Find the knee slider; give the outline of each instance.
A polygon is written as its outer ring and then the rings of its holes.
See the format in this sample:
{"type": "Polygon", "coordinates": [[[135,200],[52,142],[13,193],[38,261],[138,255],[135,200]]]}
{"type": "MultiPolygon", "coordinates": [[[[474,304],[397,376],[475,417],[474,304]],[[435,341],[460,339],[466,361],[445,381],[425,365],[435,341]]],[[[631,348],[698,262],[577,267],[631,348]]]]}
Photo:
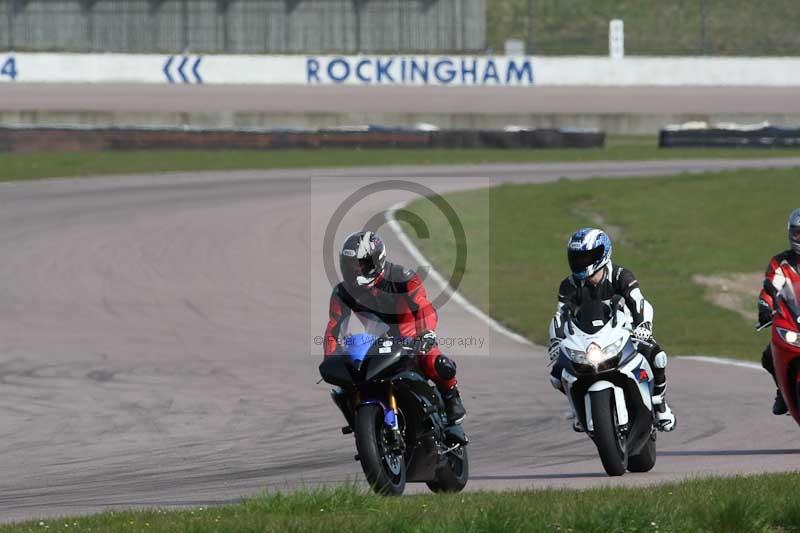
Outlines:
{"type": "Polygon", "coordinates": [[[456,363],[444,355],[439,355],[436,359],[434,365],[435,370],[439,378],[443,380],[450,380],[456,377],[456,363]]]}
{"type": "Polygon", "coordinates": [[[654,366],[657,368],[662,369],[666,368],[668,362],[666,353],[664,351],[660,351],[654,358],[654,366]]]}

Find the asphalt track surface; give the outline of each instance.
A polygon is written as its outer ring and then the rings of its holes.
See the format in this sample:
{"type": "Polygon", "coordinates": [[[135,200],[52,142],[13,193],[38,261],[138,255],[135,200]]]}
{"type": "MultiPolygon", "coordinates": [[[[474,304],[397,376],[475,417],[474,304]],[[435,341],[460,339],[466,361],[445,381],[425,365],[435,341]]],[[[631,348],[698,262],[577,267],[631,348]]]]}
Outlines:
{"type": "MultiPolygon", "coordinates": [[[[312,337],[322,334],[330,288],[322,270],[321,237],[334,209],[356,188],[390,178],[416,182],[441,192],[512,181],[542,182],[568,176],[577,179],[601,175],[649,175],[739,167],[800,166],[800,158],[763,161],[692,161],[234,172],[113,177],[12,183],[0,185],[0,380],[0,518],[4,521],[97,511],[115,507],[202,505],[230,502],[266,489],[293,489],[362,479],[352,437],[339,433],[342,422],[324,384],[316,384],[320,352],[312,337]]],[[[607,479],[590,439],[571,430],[564,398],[549,387],[543,349],[519,343],[496,332],[451,300],[440,308],[440,336],[484,339],[485,345],[448,349],[457,361],[468,414],[465,427],[471,437],[471,490],[534,487],[577,487],[651,484],[701,475],[795,470],[800,453],[797,428],[790,418],[770,415],[773,388],[767,374],[753,369],[672,358],[669,369],[671,402],[680,419],[677,431],[659,436],[659,461],[652,472],[607,479]]],[[[335,240],[394,203],[415,197],[412,192],[388,191],[367,196],[347,213],[335,240]]],[[[392,260],[416,267],[389,228],[382,229],[392,260]]]]}
{"type": "Polygon", "coordinates": [[[329,113],[542,114],[697,114],[702,117],[711,114],[769,114],[788,115],[800,113],[800,99],[796,88],[742,87],[462,87],[332,86],[189,85],[143,84],[46,84],[0,83],[0,111],[103,112],[176,112],[329,113]]]}

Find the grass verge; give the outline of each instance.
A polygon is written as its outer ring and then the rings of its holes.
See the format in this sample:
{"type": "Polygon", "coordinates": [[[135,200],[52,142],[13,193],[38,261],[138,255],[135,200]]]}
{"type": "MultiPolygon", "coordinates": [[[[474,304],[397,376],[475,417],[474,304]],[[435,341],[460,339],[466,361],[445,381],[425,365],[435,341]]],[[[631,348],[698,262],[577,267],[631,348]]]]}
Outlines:
{"type": "Polygon", "coordinates": [[[349,149],[203,152],[191,151],[69,153],[44,153],[0,154],[0,181],[23,180],[45,178],[176,171],[212,171],[219,170],[367,166],[392,165],[429,165],[542,162],[572,162],[610,160],[643,160],[668,159],[793,157],[800,155],[798,150],[728,149],[658,149],[654,137],[610,137],[606,147],[597,149],[543,149],[539,150],[461,149],[397,149],[353,150],[349,149]]]}
{"type": "Polygon", "coordinates": [[[694,531],[725,532],[800,531],[800,501],[795,497],[800,485],[800,474],[790,473],[747,477],[700,479],[649,488],[601,488],[589,490],[552,490],[465,493],[454,495],[425,495],[396,498],[378,497],[353,488],[345,488],[258,497],[238,505],[196,508],[178,511],[140,511],[105,513],[88,517],[30,522],[0,527],[0,531],[32,531],[55,530],[151,532],[193,532],[334,531],[453,532],[576,531],[648,531],[694,531]]]}
{"type": "MultiPolygon", "coordinates": [[[[769,332],[754,333],[753,324],[738,313],[706,302],[704,289],[692,282],[693,275],[721,275],[762,272],[772,255],[787,248],[785,219],[800,199],[800,169],[727,172],[659,178],[567,180],[538,185],[503,185],[488,189],[450,194],[446,197],[461,218],[469,239],[487,246],[490,251],[470,249],[472,256],[486,256],[487,260],[469,264],[460,289],[470,299],[501,322],[542,344],[546,339],[548,321],[554,311],[559,283],[568,273],[565,244],[572,231],[583,226],[600,226],[608,229],[614,243],[613,259],[636,272],[644,294],[655,306],[655,334],[668,353],[722,355],[748,359],[758,359],[769,332]]],[[[430,238],[417,240],[421,251],[444,272],[452,271],[455,244],[449,225],[437,216],[437,208],[423,199],[410,206],[430,227],[430,238]]],[[[760,283],[752,287],[753,309],[760,283]]]]}
{"type": "Polygon", "coordinates": [[[555,2],[551,0],[486,0],[486,29],[487,45],[498,51],[503,50],[505,40],[512,37],[526,40],[528,53],[536,55],[608,55],[608,24],[611,19],[623,19],[625,26],[625,55],[691,55],[796,56],[800,47],[791,22],[800,18],[800,6],[795,0],[769,0],[769,9],[760,9],[760,4],[751,0],[705,0],[701,2],[644,0],[604,0],[555,2]]]}

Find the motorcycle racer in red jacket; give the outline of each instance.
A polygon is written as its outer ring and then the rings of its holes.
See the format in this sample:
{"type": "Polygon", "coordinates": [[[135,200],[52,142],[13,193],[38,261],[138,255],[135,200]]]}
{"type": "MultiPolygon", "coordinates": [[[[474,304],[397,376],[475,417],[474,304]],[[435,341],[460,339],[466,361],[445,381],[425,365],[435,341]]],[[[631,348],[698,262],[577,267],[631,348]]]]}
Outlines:
{"type": "MultiPolygon", "coordinates": [[[[771,323],[774,311],[775,297],[788,280],[800,277],[800,207],[789,215],[787,226],[790,248],[774,256],[770,261],[766,269],[764,282],[758,299],[758,319],[759,327],[771,323]]],[[[768,344],[762,354],[762,366],[771,374],[777,385],[770,343],[768,344]]],[[[772,410],[774,415],[783,415],[787,413],[788,409],[780,390],[777,390],[772,410]]]]}
{"type": "Polygon", "coordinates": [[[378,235],[370,231],[360,231],[347,236],[340,252],[340,265],[343,281],[334,287],[329,303],[329,318],[323,339],[325,357],[338,352],[339,336],[346,328],[347,322],[353,314],[365,323],[367,316],[375,316],[389,327],[388,335],[413,340],[418,353],[417,363],[420,373],[434,382],[442,395],[448,419],[453,424],[461,423],[466,413],[457,387],[455,363],[440,351],[436,342],[437,313],[428,298],[420,276],[414,271],[386,261],[385,245],[378,235]]]}

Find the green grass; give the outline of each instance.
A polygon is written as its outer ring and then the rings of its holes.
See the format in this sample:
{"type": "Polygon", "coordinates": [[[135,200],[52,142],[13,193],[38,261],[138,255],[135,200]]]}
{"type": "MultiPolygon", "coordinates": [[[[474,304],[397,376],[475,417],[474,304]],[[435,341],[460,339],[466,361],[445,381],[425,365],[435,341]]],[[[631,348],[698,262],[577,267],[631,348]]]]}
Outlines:
{"type": "Polygon", "coordinates": [[[528,53],[551,55],[608,54],[608,24],[610,19],[619,18],[624,20],[626,55],[739,55],[762,56],[800,55],[800,39],[795,22],[800,19],[800,3],[794,0],[769,0],[765,2],[749,0],[486,0],[487,45],[502,52],[504,40],[511,37],[526,40],[528,53]]]}
{"type": "Polygon", "coordinates": [[[694,158],[736,158],[795,157],[800,155],[798,150],[722,149],[659,149],[653,137],[626,137],[609,137],[606,149],[543,149],[539,150],[463,149],[444,150],[400,149],[351,150],[347,149],[260,151],[235,151],[201,152],[193,151],[133,152],[0,154],[0,181],[46,178],[169,171],[184,171],[368,166],[383,165],[439,165],[458,164],[620,160],[679,159],[694,158]]]}
{"type": "Polygon", "coordinates": [[[114,512],[87,517],[32,522],[0,527],[0,531],[54,531],[197,532],[328,531],[459,532],[571,531],[646,532],[699,531],[733,533],[737,532],[800,531],[800,500],[796,497],[800,484],[800,475],[794,473],[722,479],[701,479],[649,488],[602,488],[582,491],[558,490],[465,493],[454,495],[424,495],[395,498],[378,497],[353,488],[345,488],[259,497],[238,505],[197,508],[179,511],[114,512]]]}
{"type": "MultiPolygon", "coordinates": [[[[644,293],[655,307],[655,334],[668,353],[721,355],[757,360],[768,337],[768,332],[754,333],[753,324],[736,313],[705,302],[703,290],[692,283],[692,275],[763,272],[771,255],[787,248],[785,219],[800,199],[800,169],[779,170],[744,171],[638,179],[563,180],[543,185],[502,185],[491,189],[450,194],[446,197],[463,220],[470,259],[461,289],[466,296],[501,322],[542,344],[546,340],[548,322],[554,311],[559,283],[567,275],[566,242],[571,232],[580,227],[602,225],[609,229],[614,242],[613,261],[635,271],[644,293]]],[[[430,239],[418,239],[421,250],[445,273],[453,269],[455,244],[450,228],[431,203],[421,199],[410,207],[430,225],[430,239]]],[[[753,286],[753,308],[759,286],[753,286]]]]}

